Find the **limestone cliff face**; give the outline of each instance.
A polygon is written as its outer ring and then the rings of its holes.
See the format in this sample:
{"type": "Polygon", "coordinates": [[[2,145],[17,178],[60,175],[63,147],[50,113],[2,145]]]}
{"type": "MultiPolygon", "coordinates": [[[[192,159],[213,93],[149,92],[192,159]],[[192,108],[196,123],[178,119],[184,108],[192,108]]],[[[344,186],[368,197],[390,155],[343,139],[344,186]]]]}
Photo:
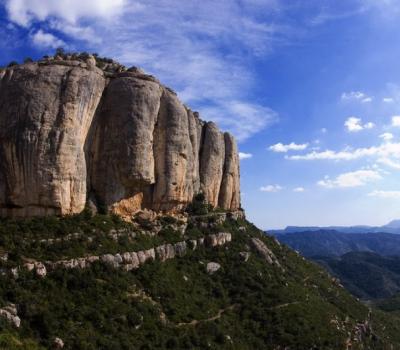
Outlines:
{"type": "Polygon", "coordinates": [[[231,135],[221,133],[214,124],[201,121],[197,113],[184,106],[173,92],[159,83],[156,79],[137,70],[117,72],[110,74],[96,67],[93,60],[85,62],[71,60],[41,61],[8,68],[0,71],[0,216],[25,216],[78,213],[82,210],[89,199],[104,208],[122,215],[130,215],[136,211],[145,208],[160,211],[172,212],[182,210],[193,198],[201,190],[210,204],[234,211],[240,207],[239,170],[238,152],[235,141],[231,135]]]}
{"type": "Polygon", "coordinates": [[[20,216],[75,213],[83,210],[86,200],[86,167],[84,145],[88,131],[105,86],[105,81],[100,71],[90,70],[76,66],[50,65],[26,64],[3,72],[0,82],[0,174],[1,184],[0,205],[1,215],[20,216]]]}

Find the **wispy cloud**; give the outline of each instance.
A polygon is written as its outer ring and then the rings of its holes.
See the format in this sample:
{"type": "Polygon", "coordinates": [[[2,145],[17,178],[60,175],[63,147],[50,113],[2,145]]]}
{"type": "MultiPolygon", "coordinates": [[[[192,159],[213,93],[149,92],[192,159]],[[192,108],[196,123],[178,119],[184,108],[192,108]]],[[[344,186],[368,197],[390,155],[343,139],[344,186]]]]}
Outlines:
{"type": "Polygon", "coordinates": [[[6,5],[10,20],[27,28],[43,27],[49,35],[67,37],[88,50],[97,52],[102,55],[116,58],[125,64],[140,66],[148,72],[157,76],[164,83],[172,87],[183,101],[199,111],[204,119],[216,121],[221,128],[233,132],[239,140],[243,140],[267,127],[279,116],[262,101],[254,100],[249,93],[257,78],[253,73],[252,60],[269,54],[275,45],[285,40],[291,34],[291,30],[273,17],[279,13],[280,0],[241,2],[222,0],[217,2],[209,0],[199,2],[191,1],[183,2],[176,0],[89,0],[85,1],[75,0],[62,1],[44,0],[7,0],[6,5]]]}
{"type": "Polygon", "coordinates": [[[260,191],[263,192],[271,192],[275,193],[280,191],[284,188],[281,186],[276,184],[274,185],[269,185],[261,187],[260,186],[260,191]]]}
{"type": "Polygon", "coordinates": [[[328,150],[317,152],[319,151],[315,151],[305,154],[297,155],[285,156],[286,159],[295,160],[324,160],[347,161],[370,157],[373,158],[381,158],[400,159],[400,143],[385,142],[378,146],[374,146],[362,148],[346,149],[342,151],[338,151],[328,150]]]}
{"type": "Polygon", "coordinates": [[[368,196],[372,197],[376,197],[388,199],[400,199],[400,191],[390,191],[376,190],[369,193],[368,196]]]}
{"type": "Polygon", "coordinates": [[[379,163],[387,166],[391,168],[400,170],[400,162],[398,161],[396,161],[388,157],[382,157],[377,160],[378,164],[379,163]]]}
{"type": "Polygon", "coordinates": [[[331,180],[328,175],[322,180],[318,181],[318,185],[322,187],[329,188],[344,188],[364,186],[368,183],[383,179],[381,175],[377,170],[359,170],[357,171],[344,173],[339,175],[335,178],[331,180]]]}
{"type": "Polygon", "coordinates": [[[274,152],[281,153],[286,153],[290,151],[298,151],[307,149],[308,145],[308,143],[301,144],[297,144],[293,142],[289,143],[291,144],[286,144],[278,143],[270,146],[268,149],[274,152]]]}
{"type": "Polygon", "coordinates": [[[293,192],[297,192],[297,193],[301,192],[305,192],[305,188],[303,187],[297,187],[293,189],[293,192]]]}
{"type": "Polygon", "coordinates": [[[355,101],[363,103],[367,103],[372,102],[373,98],[374,97],[370,96],[363,92],[359,91],[353,91],[349,92],[346,92],[342,93],[341,98],[342,101],[355,101]]]}

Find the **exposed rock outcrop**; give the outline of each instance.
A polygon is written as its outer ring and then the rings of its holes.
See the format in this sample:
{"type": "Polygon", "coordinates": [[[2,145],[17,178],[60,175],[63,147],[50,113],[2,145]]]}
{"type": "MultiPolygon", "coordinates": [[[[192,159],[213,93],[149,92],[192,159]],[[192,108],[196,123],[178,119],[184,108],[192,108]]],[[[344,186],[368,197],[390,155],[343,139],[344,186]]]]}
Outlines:
{"type": "Polygon", "coordinates": [[[2,308],[0,308],[0,317],[5,319],[16,328],[19,328],[21,324],[21,320],[17,313],[17,309],[15,305],[14,304],[10,304],[2,308]]]}
{"type": "MultiPolygon", "coordinates": [[[[99,261],[116,268],[121,268],[126,271],[134,270],[148,262],[158,260],[162,262],[178,257],[182,257],[186,255],[189,249],[193,251],[199,247],[204,245],[208,248],[212,248],[225,245],[231,242],[232,237],[230,233],[221,232],[221,233],[214,234],[199,238],[196,240],[191,239],[187,241],[181,241],[174,244],[169,243],[145,250],[112,254],[105,254],[98,256],[89,256],[56,261],[54,262],[49,261],[43,262],[36,261],[26,262],[23,266],[27,271],[32,271],[40,278],[46,277],[48,273],[58,268],[69,269],[84,269],[88,268],[94,263],[99,261]],[[210,244],[211,241],[216,244],[210,244]]],[[[19,274],[12,274],[12,270],[20,271],[20,267],[11,268],[10,273],[17,279],[19,274]]],[[[213,269],[216,263],[211,263],[210,269],[213,269]]],[[[212,273],[217,270],[209,272],[212,273]]]]}
{"type": "Polygon", "coordinates": [[[138,69],[106,71],[96,67],[94,59],[89,57],[86,61],[55,59],[29,63],[0,70],[0,216],[27,216],[80,213],[88,201],[123,216],[130,216],[139,210],[146,209],[157,211],[176,212],[182,210],[193,198],[201,190],[210,204],[229,210],[240,209],[239,166],[237,147],[232,135],[221,133],[214,123],[201,121],[197,113],[190,110],[180,102],[175,93],[138,69]]]}
{"type": "Polygon", "coordinates": [[[251,243],[253,247],[257,252],[260,256],[264,258],[266,262],[272,265],[273,264],[281,268],[282,270],[282,267],[272,250],[268,248],[266,244],[264,242],[257,238],[251,238],[251,243]]]}

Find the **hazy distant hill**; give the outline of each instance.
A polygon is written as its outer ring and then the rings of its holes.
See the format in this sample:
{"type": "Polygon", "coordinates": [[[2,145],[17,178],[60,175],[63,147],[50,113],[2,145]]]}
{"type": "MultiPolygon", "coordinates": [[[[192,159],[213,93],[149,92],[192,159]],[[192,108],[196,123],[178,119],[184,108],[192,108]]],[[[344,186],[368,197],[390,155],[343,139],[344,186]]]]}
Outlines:
{"type": "Polygon", "coordinates": [[[400,292],[400,235],[388,233],[345,233],[332,230],[326,230],[322,230],[292,233],[276,234],[277,239],[298,251],[303,255],[315,261],[324,267],[334,276],[338,277],[343,285],[354,295],[362,299],[371,300],[389,298],[400,292]]]}
{"type": "Polygon", "coordinates": [[[293,233],[275,234],[278,240],[296,250],[300,252],[306,257],[321,256],[340,256],[349,252],[356,251],[360,251],[373,252],[385,256],[396,255],[400,255],[400,235],[388,233],[344,233],[332,230],[325,230],[321,229],[316,231],[309,231],[293,233]]]}
{"type": "Polygon", "coordinates": [[[382,232],[387,233],[400,234],[400,220],[394,220],[383,226],[369,226],[365,225],[349,226],[330,226],[326,227],[312,226],[288,226],[284,229],[280,230],[267,230],[269,234],[296,233],[300,232],[311,231],[332,230],[344,233],[380,233],[382,232]]]}

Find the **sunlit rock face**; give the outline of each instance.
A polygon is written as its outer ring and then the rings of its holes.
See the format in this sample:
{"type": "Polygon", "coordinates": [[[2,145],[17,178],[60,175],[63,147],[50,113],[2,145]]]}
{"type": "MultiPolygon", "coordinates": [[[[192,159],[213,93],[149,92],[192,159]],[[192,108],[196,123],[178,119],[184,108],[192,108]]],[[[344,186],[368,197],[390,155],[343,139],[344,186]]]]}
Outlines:
{"type": "Polygon", "coordinates": [[[55,214],[62,215],[82,212],[88,200],[101,207],[126,217],[144,208],[156,211],[179,212],[192,200],[195,194],[203,192],[209,204],[233,211],[240,207],[239,167],[237,146],[233,137],[227,133],[221,133],[214,123],[204,123],[198,115],[182,104],[174,92],[160,84],[155,78],[137,70],[115,72],[111,74],[96,67],[92,61],[59,60],[55,61],[43,61],[10,67],[0,71],[0,216],[24,217],[55,214]]]}

